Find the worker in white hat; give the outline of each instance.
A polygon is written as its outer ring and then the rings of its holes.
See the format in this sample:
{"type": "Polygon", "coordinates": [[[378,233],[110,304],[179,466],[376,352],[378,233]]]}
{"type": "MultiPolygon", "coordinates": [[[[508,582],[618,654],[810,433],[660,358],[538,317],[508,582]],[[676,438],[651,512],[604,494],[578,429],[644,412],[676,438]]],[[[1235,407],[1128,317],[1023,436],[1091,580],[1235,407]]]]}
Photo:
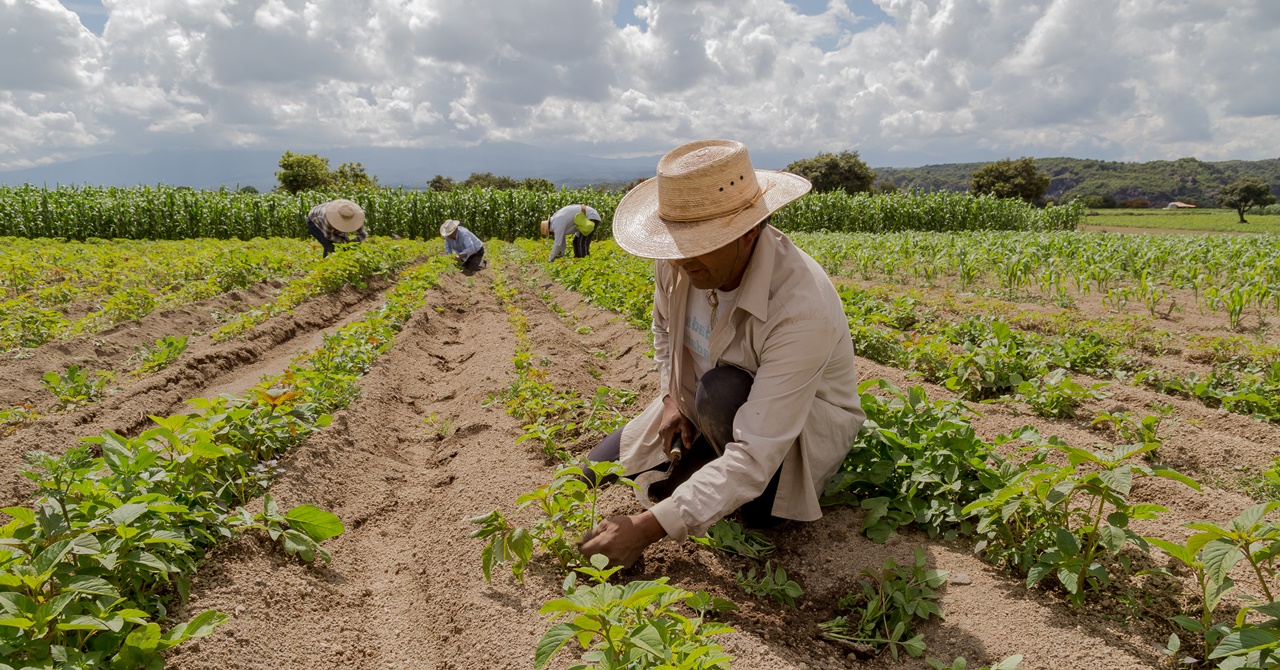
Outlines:
{"type": "Polygon", "coordinates": [[[582,204],[571,204],[561,208],[541,223],[542,235],[554,235],[554,242],[549,261],[553,261],[565,253],[568,236],[573,234],[573,250],[575,259],[589,256],[589,248],[595,228],[601,221],[601,216],[595,208],[582,204]]]}
{"type": "Polygon", "coordinates": [[[460,221],[453,219],[448,219],[441,226],[440,231],[445,243],[445,253],[454,255],[465,274],[469,275],[487,266],[484,256],[484,245],[471,231],[460,225],[460,221]]]}
{"type": "Polygon", "coordinates": [[[338,199],[315,205],[307,214],[307,224],[308,230],[322,246],[324,258],[334,252],[336,244],[344,244],[352,241],[363,242],[367,237],[365,226],[365,213],[357,203],[346,199],[338,199]]]}
{"type": "Polygon", "coordinates": [[[644,503],[650,508],[641,514],[608,518],[587,534],[581,547],[583,555],[605,554],[614,565],[631,565],[649,544],[664,538],[678,541],[704,533],[714,522],[737,511],[746,526],[769,526],[786,519],[808,521],[821,517],[819,500],[829,480],[841,466],[865,418],[858,393],[851,336],[839,296],[824,269],[769,223],[772,213],[808,192],[810,182],[794,174],[754,169],[745,146],[732,140],[706,140],[678,146],[659,160],[657,175],[632,189],[617,206],[612,222],[614,239],[626,252],[655,260],[654,345],[660,380],[658,395],[643,412],[591,450],[591,461],[618,460],[639,484],[654,473],[644,503]]]}

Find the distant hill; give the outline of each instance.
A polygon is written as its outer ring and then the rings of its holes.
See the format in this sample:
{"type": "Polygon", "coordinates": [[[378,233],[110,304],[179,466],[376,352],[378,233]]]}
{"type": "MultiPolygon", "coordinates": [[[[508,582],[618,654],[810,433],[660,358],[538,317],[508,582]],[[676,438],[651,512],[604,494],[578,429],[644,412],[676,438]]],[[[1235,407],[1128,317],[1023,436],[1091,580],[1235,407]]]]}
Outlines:
{"type": "MultiPolygon", "coordinates": [[[[1280,160],[1204,162],[1194,158],[1140,163],[1131,163],[1069,158],[1044,158],[1035,160],[1039,170],[1050,175],[1052,180],[1047,195],[1050,200],[1059,201],[1091,195],[1110,195],[1120,201],[1144,198],[1157,208],[1175,200],[1213,206],[1213,192],[1244,175],[1258,177],[1271,186],[1273,192],[1280,196],[1280,160]]],[[[973,173],[987,163],[957,163],[909,168],[875,168],[878,181],[890,180],[900,188],[908,189],[967,191],[973,173]]]]}

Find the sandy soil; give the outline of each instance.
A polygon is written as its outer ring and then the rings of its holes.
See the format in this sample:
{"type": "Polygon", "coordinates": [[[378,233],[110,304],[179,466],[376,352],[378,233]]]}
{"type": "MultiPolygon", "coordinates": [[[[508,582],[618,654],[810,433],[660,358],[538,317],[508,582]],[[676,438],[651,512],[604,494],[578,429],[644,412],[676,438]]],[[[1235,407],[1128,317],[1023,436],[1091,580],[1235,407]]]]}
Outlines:
{"type": "MultiPolygon", "coordinates": [[[[490,287],[491,270],[472,277],[448,276],[361,383],[364,396],[282,461],[287,472],[271,490],[283,506],[314,503],[339,514],[348,532],[327,543],[333,564],[302,565],[262,538],[245,537],[219,547],[204,561],[180,619],[213,607],[233,617],[209,638],[180,646],[170,655],[170,667],[183,670],[252,669],[528,668],[547,621],[537,608],[560,593],[561,576],[548,564],[534,563],[523,585],[501,573],[488,585],[480,572],[481,542],[466,538],[473,527],[466,519],[500,508],[511,514],[518,496],[549,480],[556,466],[526,446],[513,444],[522,432],[519,422],[484,401],[510,383],[516,338],[490,287]],[[452,429],[443,439],[423,424],[429,415],[452,420],[452,429]]],[[[909,531],[877,546],[857,532],[861,511],[830,507],[823,519],[809,524],[791,523],[767,533],[779,548],[774,558],[806,591],[796,610],[752,598],[735,586],[734,575],[752,563],[695,545],[661,543],[624,576],[634,579],[665,575],[682,588],[710,591],[741,606],[722,618],[739,632],[720,638],[739,668],[928,668],[923,660],[857,659],[848,649],[817,639],[817,624],[835,616],[835,604],[864,568],[877,567],[889,556],[908,564],[916,547],[923,547],[932,566],[952,571],[939,603],[947,618],[923,625],[929,655],[948,660],[963,654],[973,669],[1016,653],[1025,656],[1022,669],[1158,668],[1156,645],[1168,638],[1172,601],[1149,588],[1154,610],[1109,599],[1077,609],[976,559],[965,541],[943,543],[909,531]]],[[[118,394],[100,408],[21,431],[0,446],[4,454],[39,443],[43,434],[62,442],[109,427],[129,431],[146,423],[138,414],[176,411],[178,398],[203,395],[292,348],[320,327],[335,324],[376,298],[375,291],[302,306],[291,319],[263,327],[260,339],[210,348],[189,369],[169,385],[118,394]]],[[[520,298],[535,353],[549,358],[552,383],[590,395],[599,384],[635,389],[644,404],[658,391],[647,335],[555,286],[550,292],[573,322],[552,313],[527,286],[520,298]]],[[[1146,409],[1153,401],[1175,405],[1160,459],[1186,472],[1269,462],[1280,443],[1280,428],[1138,388],[1113,386],[1110,397],[1087,409],[1146,409]]],[[[1194,492],[1176,483],[1140,482],[1133,498],[1166,505],[1171,513],[1140,528],[1142,533],[1181,538],[1183,523],[1198,519],[1225,520],[1252,503],[1230,487],[1194,492]]],[[[987,439],[1030,422],[1079,446],[1108,446],[1113,437],[1081,420],[1044,420],[1013,404],[983,405],[975,427],[987,439]]],[[[888,379],[902,388],[914,383],[904,372],[862,360],[860,377],[888,379]]],[[[640,509],[627,490],[611,489],[602,496],[606,513],[634,513],[640,509]]],[[[11,501],[26,493],[8,473],[3,495],[11,501]]],[[[928,387],[930,398],[951,398],[944,389],[928,387]]],[[[527,524],[533,516],[516,512],[514,522],[527,524]]],[[[585,438],[573,451],[589,450],[592,440],[585,438]]],[[[0,472],[11,473],[13,464],[0,461],[0,472]]]]}

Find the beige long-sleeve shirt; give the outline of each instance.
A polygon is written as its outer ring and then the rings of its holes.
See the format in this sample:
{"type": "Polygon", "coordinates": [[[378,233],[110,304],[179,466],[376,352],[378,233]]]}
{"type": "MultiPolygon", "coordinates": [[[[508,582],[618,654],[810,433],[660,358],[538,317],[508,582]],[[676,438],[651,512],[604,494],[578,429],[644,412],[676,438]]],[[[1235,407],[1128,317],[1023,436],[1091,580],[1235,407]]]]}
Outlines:
{"type": "MultiPolygon", "coordinates": [[[[732,440],[723,453],[651,509],[671,539],[678,541],[704,533],[711,524],[762,493],[781,465],[781,475],[772,513],[778,517],[807,521],[821,517],[819,497],[845,458],[865,418],[858,395],[852,342],[840,299],[823,269],[778,230],[768,225],[760,235],[738,291],[737,301],[731,314],[719,316],[709,338],[711,364],[732,364],[753,374],[754,380],[748,399],[735,415],[732,440]]],[[[653,327],[662,394],[623,429],[619,459],[629,472],[641,472],[667,460],[658,431],[662,416],[664,395],[671,395],[685,416],[692,416],[696,385],[691,358],[684,345],[684,320],[690,285],[688,277],[665,261],[657,261],[653,327]]]]}

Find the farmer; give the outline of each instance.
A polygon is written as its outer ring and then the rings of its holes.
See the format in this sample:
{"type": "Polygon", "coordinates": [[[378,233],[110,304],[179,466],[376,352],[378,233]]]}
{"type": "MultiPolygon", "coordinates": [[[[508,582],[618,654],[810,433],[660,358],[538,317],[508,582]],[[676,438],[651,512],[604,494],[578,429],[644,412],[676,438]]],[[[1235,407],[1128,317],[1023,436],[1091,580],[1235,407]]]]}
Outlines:
{"type": "Polygon", "coordinates": [[[344,199],[337,199],[314,206],[307,215],[307,229],[323,247],[323,258],[334,252],[335,244],[344,244],[351,241],[350,234],[354,233],[356,242],[363,242],[367,237],[367,232],[364,226],[365,213],[356,202],[344,199]]]}
{"type": "Polygon", "coordinates": [[[565,253],[566,239],[569,233],[573,233],[574,258],[588,257],[590,244],[595,227],[602,220],[596,209],[583,204],[572,204],[561,208],[540,224],[543,235],[554,234],[554,244],[549,261],[553,261],[565,253]]]}
{"type": "Polygon", "coordinates": [[[488,264],[484,260],[484,245],[477,237],[466,228],[461,226],[459,220],[449,219],[442,224],[440,231],[445,243],[445,253],[453,254],[466,275],[470,275],[483,268],[488,264]]]}
{"type": "Polygon", "coordinates": [[[588,454],[591,461],[618,460],[657,503],[640,514],[607,518],[586,535],[580,548],[584,555],[605,554],[613,565],[631,565],[648,545],[665,538],[680,542],[738,509],[745,525],[765,528],[786,519],[810,521],[820,517],[819,497],[847,454],[865,417],[857,392],[853,346],[840,299],[823,268],[768,222],[772,213],[810,190],[809,182],[794,174],[754,169],[745,146],[732,140],[706,140],[680,146],[667,153],[658,164],[657,175],[631,190],[618,205],[613,220],[613,238],[630,254],[655,259],[654,348],[660,377],[659,396],[642,413],[605,439],[588,454]]]}

